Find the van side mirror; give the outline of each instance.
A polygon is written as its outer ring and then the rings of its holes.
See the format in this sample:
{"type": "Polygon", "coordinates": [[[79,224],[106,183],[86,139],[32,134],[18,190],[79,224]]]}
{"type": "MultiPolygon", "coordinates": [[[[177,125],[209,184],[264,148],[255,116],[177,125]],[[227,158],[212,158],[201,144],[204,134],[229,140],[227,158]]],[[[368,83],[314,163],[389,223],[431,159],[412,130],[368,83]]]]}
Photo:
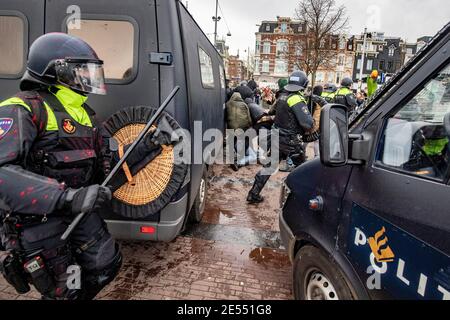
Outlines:
{"type": "Polygon", "coordinates": [[[348,160],[349,139],[348,126],[348,112],[345,106],[337,104],[328,104],[322,109],[321,116],[320,129],[321,133],[320,144],[320,153],[321,161],[325,166],[334,167],[343,166],[347,164],[348,160]]]}

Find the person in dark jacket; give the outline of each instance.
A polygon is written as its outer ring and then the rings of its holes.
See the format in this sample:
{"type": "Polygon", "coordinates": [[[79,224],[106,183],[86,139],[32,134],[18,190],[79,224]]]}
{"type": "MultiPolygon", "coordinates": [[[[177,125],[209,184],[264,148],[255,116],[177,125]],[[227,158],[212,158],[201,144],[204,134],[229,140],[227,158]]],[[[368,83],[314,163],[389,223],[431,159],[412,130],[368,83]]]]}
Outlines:
{"type": "MultiPolygon", "coordinates": [[[[243,98],[243,95],[247,99],[251,99],[253,102],[253,94],[251,90],[246,86],[239,86],[235,91],[230,99],[226,104],[226,108],[227,128],[235,130],[242,129],[244,131],[252,127],[252,121],[249,109],[243,98]]],[[[233,141],[234,149],[237,155],[234,160],[234,163],[230,165],[234,171],[238,171],[241,166],[237,162],[242,158],[248,156],[249,152],[249,141],[245,141],[245,144],[243,146],[244,150],[244,154],[238,154],[243,150],[239,150],[242,148],[238,143],[241,141],[235,136],[233,141]]]]}
{"type": "MultiPolygon", "coordinates": [[[[279,130],[280,137],[279,146],[280,160],[291,158],[296,167],[306,161],[306,156],[302,141],[302,135],[306,132],[314,127],[314,120],[308,108],[308,104],[303,92],[309,83],[307,75],[301,71],[296,71],[289,77],[289,81],[285,88],[287,94],[281,95],[277,103],[274,129],[279,130]]],[[[270,174],[264,174],[263,170],[257,173],[252,189],[248,192],[247,201],[252,204],[262,203],[264,199],[260,194],[265,185],[270,178],[270,174]]],[[[271,166],[268,163],[265,169],[271,166]]]]}
{"type": "Polygon", "coordinates": [[[351,89],[351,87],[353,84],[353,80],[350,78],[344,78],[341,83],[341,87],[336,91],[334,99],[334,103],[340,104],[346,106],[349,112],[350,113],[354,112],[358,105],[357,100],[355,95],[351,89]]]}

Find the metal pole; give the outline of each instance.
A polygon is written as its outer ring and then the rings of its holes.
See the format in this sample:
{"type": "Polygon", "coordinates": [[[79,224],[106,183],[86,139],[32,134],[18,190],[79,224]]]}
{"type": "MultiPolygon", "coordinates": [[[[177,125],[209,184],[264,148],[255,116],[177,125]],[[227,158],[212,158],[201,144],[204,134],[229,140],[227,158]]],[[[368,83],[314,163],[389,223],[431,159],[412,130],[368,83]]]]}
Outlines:
{"type": "Polygon", "coordinates": [[[250,47],[248,47],[247,52],[247,80],[249,79],[250,73],[249,69],[250,67],[250,47]]]}
{"type": "Polygon", "coordinates": [[[214,45],[217,45],[217,36],[218,20],[218,4],[219,0],[216,0],[216,4],[215,17],[214,22],[215,20],[215,24],[214,41],[214,45]]]}
{"type": "MultiPolygon", "coordinates": [[[[157,110],[145,127],[140,133],[136,139],[133,143],[127,150],[124,155],[115,166],[109,174],[104,181],[101,186],[106,187],[119,170],[136,147],[143,139],[151,127],[158,119],[164,110],[172,100],[180,89],[180,87],[176,86],[169,95],[163,103],[157,110]]],[[[68,227],[61,237],[61,240],[66,240],[84,217],[87,213],[83,212],[78,214],[72,222],[68,227]]]]}
{"type": "Polygon", "coordinates": [[[365,59],[366,46],[367,36],[367,28],[365,28],[364,31],[362,54],[361,63],[360,74],[359,80],[360,82],[359,89],[361,92],[362,86],[362,81],[365,59]]]}

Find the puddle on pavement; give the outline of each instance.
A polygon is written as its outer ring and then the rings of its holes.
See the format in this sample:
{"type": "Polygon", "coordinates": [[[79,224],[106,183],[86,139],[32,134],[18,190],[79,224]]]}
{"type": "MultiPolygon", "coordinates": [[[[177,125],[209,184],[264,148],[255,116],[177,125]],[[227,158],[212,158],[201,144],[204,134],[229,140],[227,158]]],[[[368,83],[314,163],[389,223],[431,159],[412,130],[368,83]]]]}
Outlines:
{"type": "Polygon", "coordinates": [[[205,209],[205,211],[204,215],[207,217],[212,219],[215,223],[222,224],[226,224],[235,220],[235,215],[229,210],[223,209],[219,207],[214,206],[210,206],[205,209]]]}
{"type": "Polygon", "coordinates": [[[249,257],[250,259],[258,264],[262,265],[267,268],[267,266],[284,267],[290,265],[289,257],[284,253],[279,252],[279,251],[267,248],[256,248],[250,252],[249,257]]]}

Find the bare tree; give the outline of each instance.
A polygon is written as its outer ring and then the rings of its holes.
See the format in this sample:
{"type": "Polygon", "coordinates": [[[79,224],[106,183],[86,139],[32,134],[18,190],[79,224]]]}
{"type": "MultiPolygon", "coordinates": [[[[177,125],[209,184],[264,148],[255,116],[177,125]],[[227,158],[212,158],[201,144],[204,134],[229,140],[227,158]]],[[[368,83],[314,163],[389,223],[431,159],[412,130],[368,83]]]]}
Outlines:
{"type": "Polygon", "coordinates": [[[336,53],[336,49],[333,49],[332,44],[337,35],[343,34],[346,30],[348,25],[348,19],[345,6],[337,6],[335,0],[301,0],[295,12],[296,18],[306,25],[306,37],[302,40],[300,40],[295,43],[297,59],[297,66],[309,75],[312,75],[312,84],[315,84],[316,75],[319,68],[331,68],[335,65],[336,53]],[[300,50],[301,54],[297,54],[300,50]]]}

